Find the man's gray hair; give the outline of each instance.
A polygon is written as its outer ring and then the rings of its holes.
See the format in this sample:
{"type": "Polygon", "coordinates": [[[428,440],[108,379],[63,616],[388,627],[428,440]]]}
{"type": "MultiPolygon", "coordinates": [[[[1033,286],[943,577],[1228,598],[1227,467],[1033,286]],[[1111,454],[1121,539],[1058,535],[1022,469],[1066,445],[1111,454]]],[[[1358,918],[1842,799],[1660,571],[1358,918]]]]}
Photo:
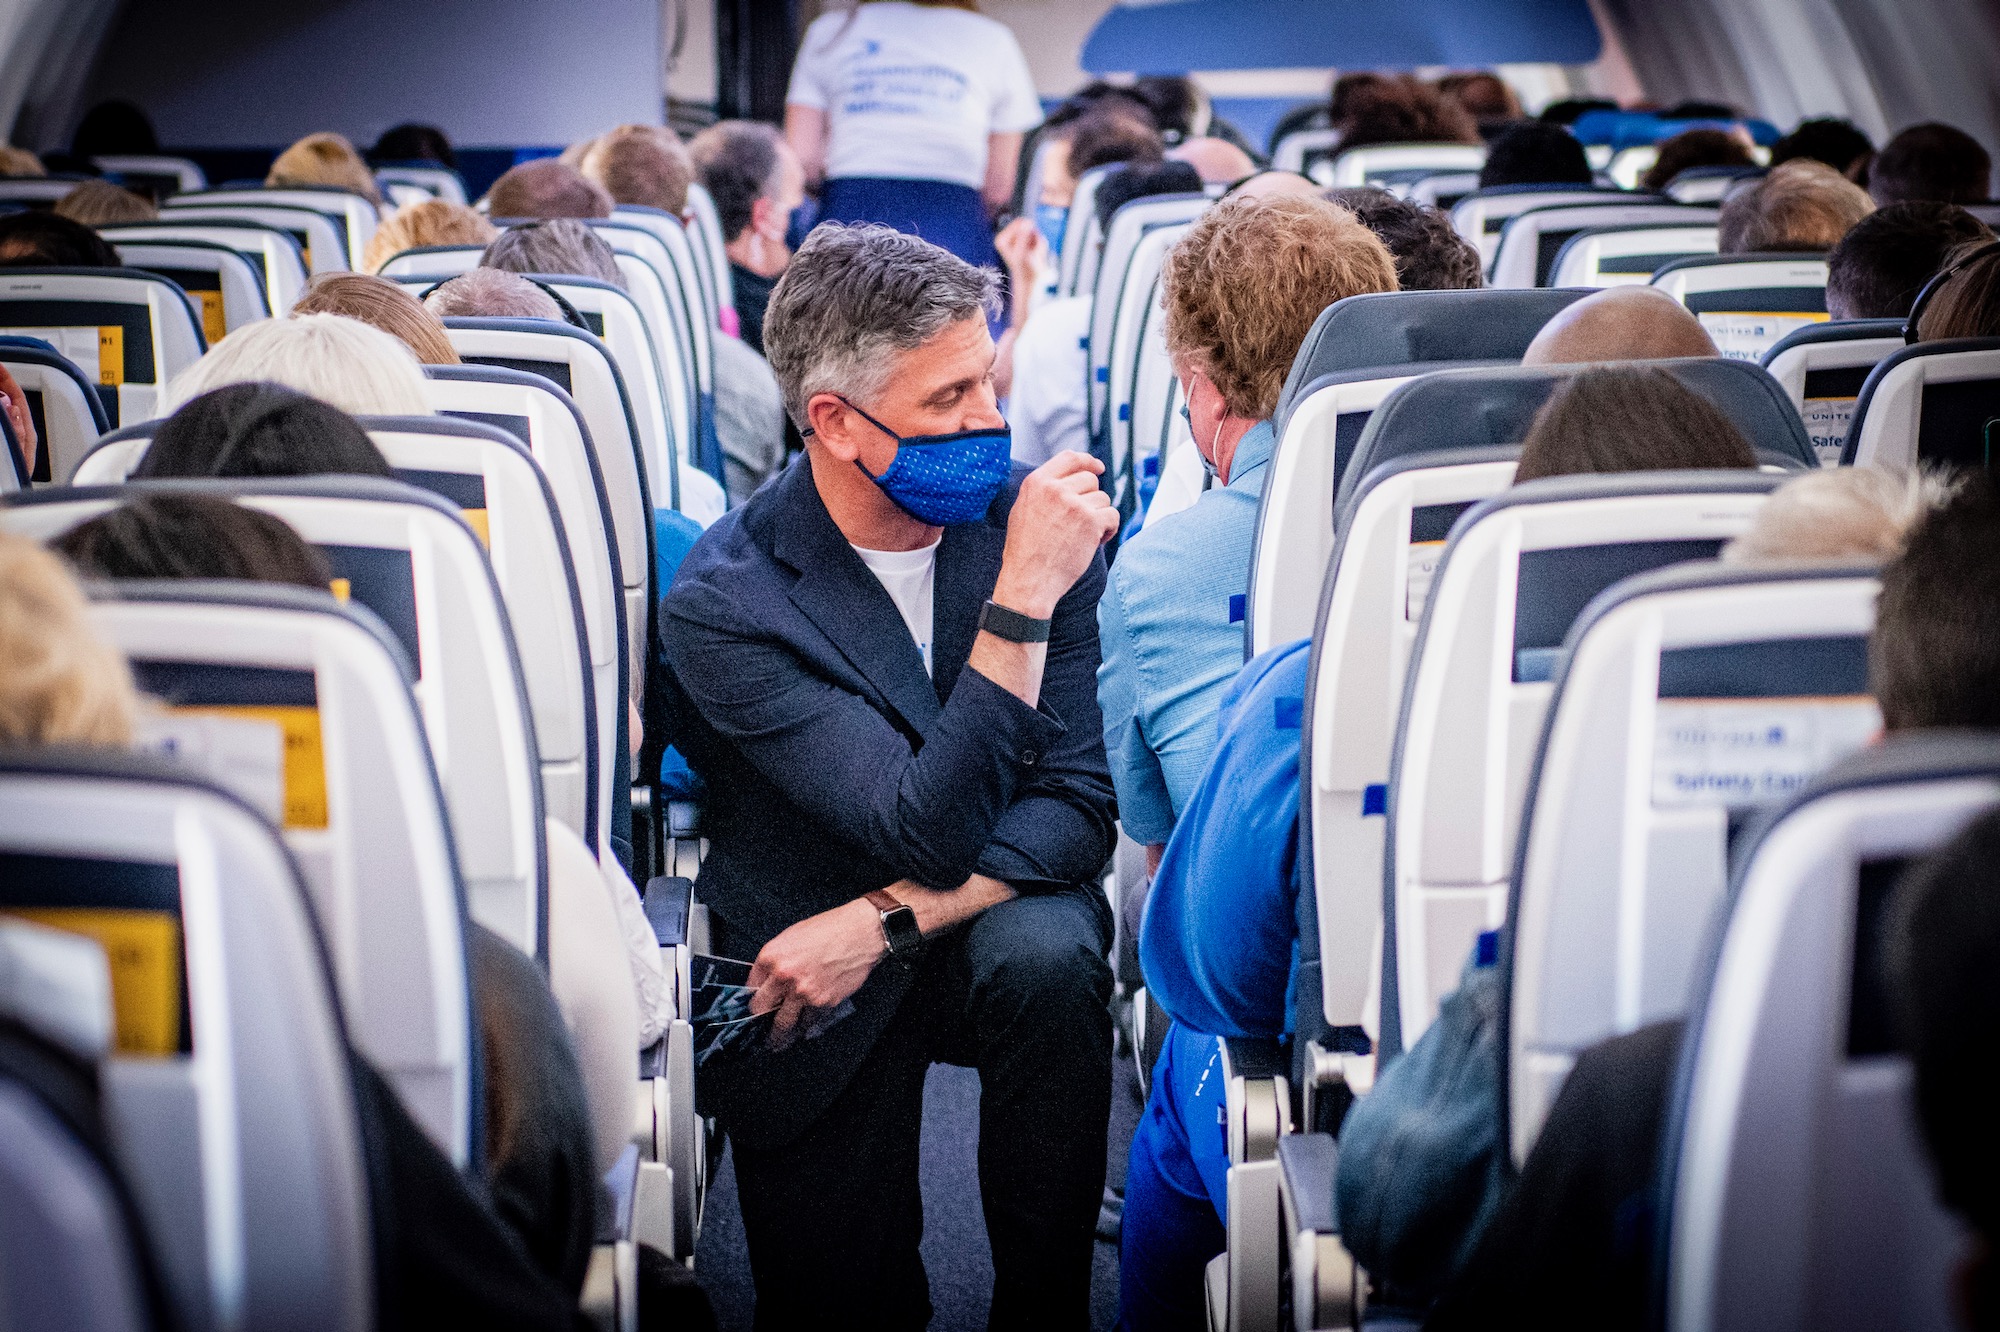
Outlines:
{"type": "Polygon", "coordinates": [[[459,316],[525,318],[563,320],[563,310],[547,292],[520,274],[493,268],[478,267],[438,285],[424,300],[425,306],[441,318],[459,316]]]}
{"type": "Polygon", "coordinates": [[[480,260],[480,266],[521,273],[592,278],[625,289],[625,280],[619,269],[613,248],[585,223],[571,218],[557,218],[510,227],[488,245],[480,260]]]}
{"type": "Polygon", "coordinates": [[[986,318],[997,306],[997,281],[992,272],[971,265],[927,241],[877,225],[845,226],[825,223],[814,230],[793,257],[770,299],[764,326],[765,352],[783,392],[787,411],[802,431],[809,427],[805,404],[816,394],[832,391],[865,404],[879,397],[895,369],[896,354],[926,344],[950,326],[972,318],[986,318]]]}

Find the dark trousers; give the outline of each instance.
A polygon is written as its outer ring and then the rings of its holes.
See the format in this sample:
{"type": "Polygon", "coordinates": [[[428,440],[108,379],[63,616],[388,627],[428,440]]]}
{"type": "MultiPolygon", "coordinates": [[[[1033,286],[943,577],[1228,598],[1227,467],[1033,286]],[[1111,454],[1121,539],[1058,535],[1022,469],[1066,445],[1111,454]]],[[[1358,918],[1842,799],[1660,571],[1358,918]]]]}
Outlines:
{"type": "Polygon", "coordinates": [[[922,1329],[931,1317],[928,1283],[920,1257],[919,1139],[925,1074],[933,1061],[974,1067],[982,1079],[978,1168],[995,1273],[990,1328],[1087,1329],[1094,1230],[1105,1174],[1112,1038],[1108,1013],[1110,918],[1103,896],[1093,889],[1025,897],[992,908],[958,931],[933,941],[906,998],[845,1091],[815,1123],[780,1149],[732,1148],[757,1297],[756,1327],[762,1332],[803,1328],[922,1329]]]}

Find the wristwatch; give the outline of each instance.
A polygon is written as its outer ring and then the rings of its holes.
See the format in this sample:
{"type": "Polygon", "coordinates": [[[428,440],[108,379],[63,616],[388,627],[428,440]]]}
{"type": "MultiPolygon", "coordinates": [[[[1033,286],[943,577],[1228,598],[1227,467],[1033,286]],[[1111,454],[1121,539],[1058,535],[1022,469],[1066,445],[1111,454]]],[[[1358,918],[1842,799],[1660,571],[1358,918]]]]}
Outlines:
{"type": "Polygon", "coordinates": [[[907,966],[914,966],[923,946],[923,938],[913,910],[884,890],[874,890],[865,895],[867,901],[878,910],[889,957],[907,966]]]}
{"type": "Polygon", "coordinates": [[[983,605],[979,622],[979,629],[1007,641],[1019,643],[1046,643],[1050,637],[1051,620],[1029,616],[1000,605],[989,599],[983,605]]]}

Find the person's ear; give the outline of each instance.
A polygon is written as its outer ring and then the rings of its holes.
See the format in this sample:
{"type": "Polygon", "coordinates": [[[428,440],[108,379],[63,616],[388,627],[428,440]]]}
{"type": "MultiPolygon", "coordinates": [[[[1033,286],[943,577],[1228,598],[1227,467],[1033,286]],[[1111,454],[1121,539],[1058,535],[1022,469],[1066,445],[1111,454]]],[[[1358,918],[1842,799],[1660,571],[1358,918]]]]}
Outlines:
{"type": "Polygon", "coordinates": [[[775,200],[767,196],[758,198],[752,203],[751,230],[768,241],[781,244],[784,239],[789,218],[780,211],[775,200]]]}
{"type": "Polygon", "coordinates": [[[831,456],[843,462],[854,462],[859,456],[861,442],[856,433],[858,418],[845,401],[834,393],[818,393],[808,399],[806,411],[813,438],[831,456]]]}

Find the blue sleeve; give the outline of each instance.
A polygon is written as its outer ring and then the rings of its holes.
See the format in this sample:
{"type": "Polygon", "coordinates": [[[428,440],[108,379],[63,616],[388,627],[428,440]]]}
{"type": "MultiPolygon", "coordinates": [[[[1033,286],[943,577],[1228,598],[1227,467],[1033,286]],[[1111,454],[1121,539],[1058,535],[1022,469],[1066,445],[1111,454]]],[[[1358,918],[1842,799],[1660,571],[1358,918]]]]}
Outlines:
{"type": "Polygon", "coordinates": [[[1220,1036],[1279,1037],[1289,1027],[1289,992],[1296,950],[1295,916],[1301,726],[1310,644],[1304,640],[1271,649],[1245,665],[1225,693],[1218,717],[1219,742],[1213,758],[1170,838],[1153,884],[1141,929],[1140,955],[1149,990],[1174,1021],[1220,1036]]]}
{"type": "Polygon", "coordinates": [[[1126,835],[1142,845],[1165,844],[1174,827],[1175,819],[1171,797],[1157,756],[1145,739],[1138,715],[1138,680],[1115,566],[1097,608],[1102,659],[1096,686],[1104,733],[1104,747],[1118,806],[1119,818],[1126,835]]]}

